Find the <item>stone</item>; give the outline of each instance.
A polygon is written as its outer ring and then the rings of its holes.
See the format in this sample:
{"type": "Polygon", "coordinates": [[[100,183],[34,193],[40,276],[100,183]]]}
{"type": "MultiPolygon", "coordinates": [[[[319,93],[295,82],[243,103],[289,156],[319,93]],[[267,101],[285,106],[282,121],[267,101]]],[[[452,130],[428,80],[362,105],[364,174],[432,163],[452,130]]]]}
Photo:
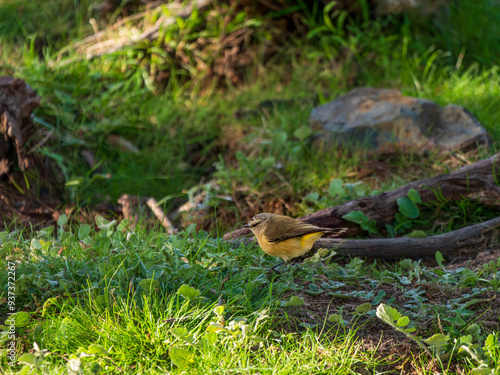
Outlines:
{"type": "Polygon", "coordinates": [[[446,152],[483,145],[491,145],[491,139],[479,122],[471,113],[461,106],[451,104],[443,108],[434,102],[428,100],[404,96],[398,90],[390,89],[358,88],[341,97],[313,109],[309,120],[312,130],[317,133],[313,142],[316,147],[333,148],[343,148],[352,151],[362,149],[375,154],[385,154],[400,151],[420,154],[433,151],[446,152]]]}
{"type": "Polygon", "coordinates": [[[363,9],[364,6],[368,6],[369,13],[378,16],[391,14],[412,13],[422,16],[433,15],[444,12],[448,9],[450,1],[448,0],[372,0],[367,4],[362,4],[362,2],[349,0],[321,0],[321,3],[325,6],[335,1],[335,4],[332,9],[334,10],[347,11],[349,15],[359,18],[362,17],[363,9]]]}

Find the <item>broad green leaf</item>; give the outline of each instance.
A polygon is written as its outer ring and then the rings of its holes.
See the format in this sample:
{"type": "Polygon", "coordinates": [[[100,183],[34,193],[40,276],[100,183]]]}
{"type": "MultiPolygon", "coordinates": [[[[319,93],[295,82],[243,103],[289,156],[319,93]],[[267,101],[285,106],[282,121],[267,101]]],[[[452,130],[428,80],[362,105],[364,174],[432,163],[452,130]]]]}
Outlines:
{"type": "Polygon", "coordinates": [[[303,199],[309,202],[314,203],[318,202],[319,198],[319,194],[316,192],[314,192],[309,194],[303,199]]]}
{"type": "Polygon", "coordinates": [[[173,335],[189,343],[193,343],[194,342],[194,338],[193,335],[189,335],[189,333],[187,329],[182,327],[178,327],[176,328],[171,328],[170,331],[173,335]]]}
{"type": "Polygon", "coordinates": [[[97,225],[99,229],[103,230],[107,230],[107,231],[112,233],[112,228],[113,230],[114,225],[116,225],[116,220],[109,221],[107,220],[103,217],[99,215],[97,215],[95,219],[96,225],[97,225]]]}
{"type": "Polygon", "coordinates": [[[255,343],[265,342],[267,341],[263,338],[258,336],[254,336],[250,337],[250,340],[255,343]]]}
{"type": "Polygon", "coordinates": [[[284,131],[283,131],[275,134],[275,137],[278,142],[283,144],[284,143],[285,143],[288,137],[287,133],[284,131]]]}
{"type": "Polygon", "coordinates": [[[398,326],[403,328],[407,326],[408,325],[410,321],[408,317],[406,316],[404,316],[399,319],[398,318],[397,324],[398,326]]]}
{"type": "Polygon", "coordinates": [[[63,335],[65,335],[67,331],[70,326],[71,319],[68,316],[61,321],[59,328],[59,332],[63,335]]]}
{"type": "Polygon", "coordinates": [[[184,297],[184,298],[193,299],[201,295],[201,292],[198,290],[186,284],[184,284],[178,289],[177,293],[184,297]]]}
{"type": "Polygon", "coordinates": [[[150,293],[157,288],[160,284],[160,282],[156,280],[152,279],[144,279],[139,282],[139,285],[145,292],[150,293]]]}
{"type": "Polygon", "coordinates": [[[187,328],[182,327],[178,327],[176,328],[171,328],[170,331],[173,335],[179,338],[183,338],[187,336],[189,332],[187,329],[187,328]]]}
{"type": "Polygon", "coordinates": [[[405,269],[409,269],[413,267],[413,261],[410,259],[405,259],[399,262],[399,263],[401,267],[405,269]]]}
{"type": "Polygon", "coordinates": [[[416,204],[409,199],[404,197],[400,198],[398,198],[397,201],[399,207],[399,211],[406,217],[410,218],[411,219],[415,219],[419,217],[420,213],[419,209],[416,204]]]}
{"type": "Polygon", "coordinates": [[[8,330],[10,329],[8,328],[4,330],[2,329],[0,332],[0,344],[3,348],[4,346],[4,345],[7,341],[9,333],[8,330]]]}
{"type": "Polygon", "coordinates": [[[412,232],[406,235],[406,237],[415,238],[423,238],[428,236],[426,232],[422,230],[413,230],[412,232]]]}
{"type": "Polygon", "coordinates": [[[50,249],[48,253],[51,257],[55,257],[59,255],[60,248],[54,247],[50,248],[50,249]]]}
{"type": "Polygon", "coordinates": [[[407,222],[406,222],[402,224],[402,228],[407,229],[411,229],[414,225],[414,223],[410,221],[409,221],[407,222]]]}
{"type": "Polygon", "coordinates": [[[368,223],[369,219],[364,213],[360,211],[354,210],[345,215],[342,216],[343,219],[359,224],[368,223]]]}
{"type": "Polygon", "coordinates": [[[16,375],[28,375],[32,373],[32,372],[29,366],[25,365],[27,366],[23,366],[20,371],[17,372],[16,375]]]}
{"type": "Polygon", "coordinates": [[[97,215],[95,219],[96,225],[101,229],[110,222],[103,217],[104,216],[98,215],[97,215]]]}
{"type": "Polygon", "coordinates": [[[449,341],[449,336],[442,334],[435,334],[427,339],[423,340],[427,345],[431,345],[434,346],[439,349],[449,341]]]}
{"type": "Polygon", "coordinates": [[[219,305],[214,308],[214,313],[220,318],[221,318],[223,314],[225,309],[223,305],[219,305]]]}
{"type": "Polygon", "coordinates": [[[385,227],[388,233],[388,235],[390,238],[394,238],[395,236],[395,230],[394,226],[389,224],[385,224],[385,227]]]}
{"type": "Polygon", "coordinates": [[[164,270],[161,266],[157,265],[154,265],[150,267],[146,274],[146,276],[148,279],[152,279],[153,277],[156,281],[157,280],[164,274],[164,270]]]}
{"type": "Polygon", "coordinates": [[[100,345],[95,344],[91,344],[88,348],[88,353],[91,354],[96,354],[105,356],[109,356],[109,354],[107,350],[103,347],[100,345]]]}
{"type": "Polygon", "coordinates": [[[281,302],[281,306],[284,307],[291,307],[302,306],[304,302],[305,301],[301,298],[296,296],[291,296],[289,300],[285,302],[283,301],[281,302]]]}
{"type": "Polygon", "coordinates": [[[226,330],[227,329],[223,326],[213,322],[209,324],[206,330],[208,332],[217,332],[226,330]]]}
{"type": "Polygon", "coordinates": [[[342,317],[338,314],[332,314],[328,316],[328,321],[332,323],[344,323],[344,321],[342,317]]]}
{"type": "Polygon", "coordinates": [[[336,179],[332,180],[329,186],[328,192],[331,197],[335,197],[338,195],[342,195],[344,192],[344,186],[343,188],[344,183],[343,180],[339,179],[336,179]]]}
{"type": "Polygon", "coordinates": [[[466,332],[471,335],[476,336],[480,334],[481,330],[478,324],[474,323],[467,327],[466,332]]]}
{"type": "Polygon", "coordinates": [[[464,335],[466,336],[461,336],[460,339],[460,343],[463,344],[472,344],[473,339],[472,335],[464,335]]]}
{"type": "Polygon", "coordinates": [[[68,219],[67,215],[65,214],[61,214],[63,215],[60,215],[57,221],[57,225],[60,227],[62,227],[67,223],[68,219]]]}
{"type": "Polygon", "coordinates": [[[31,315],[31,313],[21,311],[11,315],[6,321],[6,324],[9,320],[9,322],[14,321],[14,326],[17,328],[21,328],[27,326],[29,323],[31,315]]]}
{"type": "Polygon", "coordinates": [[[388,283],[389,284],[394,282],[396,280],[391,276],[385,275],[387,276],[383,276],[380,278],[380,282],[384,283],[388,283]]]}
{"type": "Polygon", "coordinates": [[[383,290],[379,290],[379,291],[372,302],[371,301],[372,306],[378,305],[383,299],[386,295],[386,292],[383,290]]]}
{"type": "MultiPolygon", "coordinates": [[[[494,370],[486,367],[480,367],[472,369],[471,374],[476,375],[498,375],[494,370]]],[[[480,366],[486,366],[486,364],[484,364],[480,366]]]]}
{"type": "Polygon", "coordinates": [[[416,204],[421,204],[422,202],[421,198],[418,192],[414,189],[410,189],[410,190],[407,195],[412,202],[416,204]]]}
{"type": "Polygon", "coordinates": [[[109,272],[111,271],[113,266],[109,263],[105,262],[100,262],[102,263],[98,263],[97,267],[99,272],[102,276],[104,276],[109,272]]]}
{"type": "Polygon", "coordinates": [[[187,350],[175,346],[171,346],[169,349],[169,355],[172,362],[175,365],[180,368],[185,367],[191,363],[194,362],[194,354],[187,350]]]}
{"type": "Polygon", "coordinates": [[[28,366],[35,366],[38,358],[34,354],[28,353],[23,353],[18,359],[18,363],[30,365],[28,366]]]}
{"type": "Polygon", "coordinates": [[[312,132],[309,126],[305,125],[303,125],[294,131],[294,136],[301,141],[303,141],[312,134],[312,132]]]}
{"type": "Polygon", "coordinates": [[[436,261],[441,268],[443,269],[445,268],[442,262],[443,262],[444,258],[441,252],[440,251],[436,251],[435,255],[436,261]]]}
{"type": "Polygon", "coordinates": [[[274,157],[265,157],[260,163],[261,167],[265,169],[268,169],[273,167],[275,163],[276,162],[274,157]]]}
{"type": "Polygon", "coordinates": [[[357,183],[345,183],[345,187],[348,191],[351,194],[357,196],[362,196],[366,195],[367,186],[360,182],[355,182],[357,183]]]}
{"type": "Polygon", "coordinates": [[[37,250],[42,248],[42,246],[39,240],[35,238],[34,237],[31,241],[31,249],[33,249],[37,250]]]}
{"type": "Polygon", "coordinates": [[[82,224],[79,226],[78,233],[78,238],[81,240],[87,238],[91,231],[91,229],[90,225],[86,224],[82,224]]]}
{"type": "Polygon", "coordinates": [[[372,304],[370,303],[363,303],[355,308],[355,312],[359,314],[364,314],[371,310],[372,306],[372,304]]]}
{"type": "Polygon", "coordinates": [[[377,317],[378,317],[385,322],[391,325],[391,326],[395,326],[397,321],[401,318],[401,314],[394,308],[388,305],[384,304],[380,304],[377,308],[376,313],[377,317]]]}

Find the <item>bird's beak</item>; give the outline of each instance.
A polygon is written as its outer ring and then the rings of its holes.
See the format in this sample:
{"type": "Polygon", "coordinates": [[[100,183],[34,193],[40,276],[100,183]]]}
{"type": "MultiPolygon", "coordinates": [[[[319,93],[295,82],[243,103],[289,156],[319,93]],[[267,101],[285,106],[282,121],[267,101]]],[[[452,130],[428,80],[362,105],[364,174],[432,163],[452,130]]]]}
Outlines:
{"type": "Polygon", "coordinates": [[[248,228],[250,227],[249,224],[244,224],[243,227],[248,228]]]}

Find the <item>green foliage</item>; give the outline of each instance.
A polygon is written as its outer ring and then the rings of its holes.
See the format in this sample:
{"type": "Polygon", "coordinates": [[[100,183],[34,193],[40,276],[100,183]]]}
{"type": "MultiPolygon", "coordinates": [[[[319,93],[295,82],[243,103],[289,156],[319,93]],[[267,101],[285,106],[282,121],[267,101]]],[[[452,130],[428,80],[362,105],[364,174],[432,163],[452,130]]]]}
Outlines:
{"type": "Polygon", "coordinates": [[[368,231],[369,233],[378,234],[379,232],[377,228],[377,224],[375,220],[370,220],[365,214],[360,211],[354,210],[345,215],[342,216],[343,219],[359,224],[362,229],[368,231]]]}
{"type": "Polygon", "coordinates": [[[171,346],[169,349],[169,356],[173,364],[181,368],[185,367],[194,362],[194,354],[189,351],[189,350],[181,348],[175,346],[171,346]]]}
{"type": "MultiPolygon", "coordinates": [[[[395,220],[394,225],[388,224],[385,226],[389,234],[393,237],[398,233],[402,233],[407,230],[411,229],[420,215],[420,211],[417,204],[422,203],[420,196],[415,189],[411,189],[408,193],[408,198],[404,197],[398,199],[397,201],[399,212],[395,214],[395,220]]],[[[342,218],[349,221],[359,224],[362,229],[372,234],[380,234],[375,220],[371,220],[361,211],[354,210],[343,216],[342,218]]],[[[421,235],[413,232],[413,236],[419,236],[421,235]]]]}
{"type": "MultiPolygon", "coordinates": [[[[279,368],[298,366],[306,371],[316,352],[305,332],[289,338],[286,332],[274,332],[282,323],[283,315],[306,308],[304,295],[327,296],[345,302],[314,323],[304,322],[301,326],[312,334],[324,324],[356,330],[376,314],[374,305],[382,319],[421,344],[424,349],[439,357],[450,353],[455,339],[475,354],[481,363],[462,350],[470,361],[470,367],[499,366],[494,340],[480,323],[467,323],[482,313],[475,310],[489,303],[488,291],[493,290],[500,263],[494,262],[477,271],[461,268],[451,271],[444,268],[428,269],[419,261],[403,260],[392,269],[376,267],[356,257],[343,267],[332,261],[328,251],[279,275],[265,273],[274,260],[256,249],[244,246],[236,247],[192,230],[172,237],[152,231],[131,231],[122,223],[98,219],[99,232],[85,226],[67,228],[64,217],[59,222],[58,241],[50,230],[37,232],[36,236],[25,238],[6,232],[0,233],[1,262],[16,262],[16,306],[25,306],[16,313],[16,335],[26,348],[38,344],[41,349],[19,354],[24,366],[52,372],[65,367],[87,371],[96,368],[146,369],[151,367],[171,371],[220,371],[220,366],[227,370],[240,367],[239,361],[246,357],[246,366],[260,366],[244,355],[248,345],[256,346],[255,360],[259,361],[269,354],[264,349],[272,342],[289,351],[294,359],[284,361],[280,356],[266,357],[270,364],[279,368]],[[460,297],[429,301],[424,292],[426,287],[457,288],[460,297]],[[438,316],[443,332],[431,330],[417,334],[413,330],[425,322],[435,321],[438,316]],[[376,286],[386,283],[400,292],[397,311],[394,297],[376,286]],[[48,353],[65,353],[65,359],[48,353]],[[351,301],[359,301],[353,309],[351,301]],[[139,353],[149,353],[143,359],[139,353]],[[297,290],[304,294],[298,298],[297,290]]],[[[344,345],[352,350],[357,344],[338,332],[334,343],[319,334],[315,338],[322,349],[330,348],[329,356],[314,359],[316,366],[326,366],[333,358],[348,369],[354,362],[367,367],[367,357],[336,351],[344,345]]],[[[7,274],[0,274],[0,290],[6,290],[7,274]]],[[[0,327],[3,338],[9,325],[0,327]]]]}
{"type": "Polygon", "coordinates": [[[435,256],[437,264],[443,269],[445,269],[443,262],[444,258],[441,252],[437,250],[435,256]]]}
{"type": "Polygon", "coordinates": [[[301,298],[296,296],[291,296],[289,300],[287,301],[282,301],[281,304],[282,307],[295,307],[302,306],[304,302],[305,301],[301,298]]]}
{"type": "MultiPolygon", "coordinates": [[[[440,334],[434,335],[428,339],[424,340],[417,336],[412,334],[416,329],[413,327],[406,328],[411,320],[407,316],[403,316],[394,308],[384,304],[380,304],[377,309],[376,313],[377,317],[398,331],[403,333],[415,342],[430,355],[432,354],[426,345],[441,349],[448,340],[448,336],[440,334]]],[[[435,354],[440,355],[439,351],[435,354]]]]}
{"type": "MultiPolygon", "coordinates": [[[[500,136],[498,55],[497,28],[500,11],[487,0],[454,3],[431,22],[408,15],[372,17],[366,1],[360,2],[361,14],[355,18],[331,5],[310,8],[302,1],[293,2],[287,13],[300,12],[308,28],[306,38],[293,37],[267,64],[256,54],[255,74],[244,71],[243,86],[223,91],[202,80],[204,64],[210,66],[220,54],[203,54],[197,43],[199,36],[210,41],[235,30],[250,30],[256,42],[272,38],[263,18],[221,3],[221,12],[196,13],[162,30],[160,39],[86,62],[71,48],[62,57],[76,62],[64,65],[54,59],[57,51],[94,33],[87,20],[94,16],[101,30],[115,21],[131,2],[124,1],[113,14],[101,19],[90,1],[12,1],[0,5],[1,72],[25,79],[43,99],[33,118],[47,138],[28,147],[51,160],[55,175],[66,185],[67,197],[80,205],[105,200],[115,201],[122,193],[159,197],[171,207],[186,197],[194,203],[200,190],[205,196],[200,208],[232,211],[259,210],[271,202],[280,202],[297,216],[405,184],[408,164],[420,163],[423,171],[437,160],[408,158],[398,164],[399,172],[380,180],[377,175],[362,178],[366,156],[357,154],[346,157],[335,150],[320,150],[314,146],[315,134],[306,123],[316,95],[321,104],[359,85],[400,88],[406,95],[465,106],[480,120],[496,142],[500,136]],[[262,99],[292,99],[287,105],[259,113],[256,118],[234,119],[233,110],[258,108],[262,99]],[[123,151],[110,142],[110,135],[132,142],[139,151],[123,151]],[[96,163],[89,165],[83,154],[90,150],[96,163]],[[164,81],[154,81],[160,71],[169,73],[164,81]],[[214,179],[197,186],[202,176],[214,179]],[[477,19],[489,27],[477,28],[477,19]],[[233,137],[240,130],[243,138],[233,137]]],[[[0,233],[0,264],[5,271],[13,261],[16,273],[16,302],[6,304],[7,272],[0,272],[0,313],[4,316],[13,306],[19,362],[14,371],[48,373],[155,373],[232,373],[330,373],[347,374],[360,370],[378,371],[379,359],[355,338],[356,330],[378,313],[395,329],[405,333],[438,359],[444,358],[476,373],[499,373],[498,332],[482,323],[484,308],[492,302],[490,293],[500,291],[500,261],[491,261],[479,270],[445,268],[439,255],[440,267],[433,269],[408,259],[389,266],[372,265],[355,258],[343,267],[321,252],[278,276],[264,273],[275,261],[250,247],[231,245],[190,228],[171,238],[155,231],[130,230],[129,223],[96,218],[97,232],[88,225],[70,227],[67,215],[60,216],[55,227],[29,234],[14,230],[0,233]],[[293,306],[305,309],[307,295],[336,298],[326,314],[312,323],[299,321],[300,331],[291,334],[280,329],[296,319],[293,306]],[[446,298],[436,300],[433,290],[446,291],[446,298]]],[[[421,236],[450,230],[499,214],[468,199],[450,203],[436,194],[435,202],[422,202],[415,190],[399,200],[396,219],[387,229],[390,235],[421,236]]],[[[380,235],[381,227],[358,211],[346,216],[372,234],[380,235]]],[[[0,327],[0,342],[7,342],[8,324],[0,327]]],[[[5,372],[5,350],[0,353],[0,372],[5,372]]],[[[165,8],[159,8],[152,21],[167,14],[165,8]]],[[[449,364],[439,362],[443,373],[449,372],[449,364]]]]}

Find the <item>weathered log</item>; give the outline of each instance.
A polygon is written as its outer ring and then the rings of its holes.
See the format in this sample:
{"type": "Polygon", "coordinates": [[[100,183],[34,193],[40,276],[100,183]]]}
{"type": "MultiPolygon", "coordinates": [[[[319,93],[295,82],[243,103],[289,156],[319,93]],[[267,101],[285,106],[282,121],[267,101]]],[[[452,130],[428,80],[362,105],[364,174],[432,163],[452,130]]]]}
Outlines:
{"type": "MultiPolygon", "coordinates": [[[[500,249],[499,235],[500,231],[500,216],[487,221],[447,233],[430,237],[418,238],[403,237],[388,239],[357,239],[353,240],[347,239],[330,238],[319,239],[313,246],[312,250],[317,250],[321,248],[333,248],[339,256],[382,258],[434,257],[436,252],[440,251],[444,256],[450,259],[458,255],[462,256],[476,254],[492,246],[500,249]]],[[[258,246],[254,238],[244,237],[231,241],[235,244],[243,243],[247,245],[253,242],[258,246]]]]}
{"type": "Polygon", "coordinates": [[[434,236],[421,238],[416,238],[404,237],[388,239],[346,240],[330,238],[320,239],[314,244],[313,249],[326,248],[334,248],[339,255],[347,255],[354,257],[391,258],[400,257],[434,257],[436,252],[439,251],[449,259],[457,255],[467,255],[476,254],[486,249],[488,246],[496,244],[500,247],[498,235],[500,226],[500,216],[488,221],[462,228],[458,230],[434,236]]]}
{"type": "MultiPolygon", "coordinates": [[[[459,200],[467,197],[486,205],[500,208],[500,153],[488,159],[471,164],[451,173],[417,181],[407,184],[393,190],[376,195],[357,199],[338,206],[324,209],[307,216],[300,218],[300,220],[318,226],[332,228],[345,227],[349,228],[343,237],[352,237],[366,233],[356,224],[341,217],[354,210],[362,211],[368,218],[375,220],[379,229],[383,228],[385,224],[392,223],[398,210],[397,199],[406,196],[411,189],[417,190],[423,202],[431,202],[437,199],[437,194],[441,199],[450,200],[459,200]]],[[[232,232],[225,235],[224,239],[235,239],[250,233],[248,229],[244,228],[232,232]]]]}

